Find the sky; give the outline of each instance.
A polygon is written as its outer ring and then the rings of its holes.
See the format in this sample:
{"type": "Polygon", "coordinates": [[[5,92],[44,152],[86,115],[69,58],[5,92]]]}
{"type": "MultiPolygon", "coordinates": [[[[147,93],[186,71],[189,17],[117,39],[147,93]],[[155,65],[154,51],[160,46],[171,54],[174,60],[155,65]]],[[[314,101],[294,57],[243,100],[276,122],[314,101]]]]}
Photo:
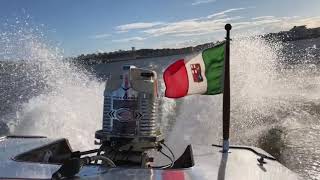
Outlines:
{"type": "Polygon", "coordinates": [[[127,50],[133,47],[137,49],[146,48],[177,48],[220,40],[224,39],[224,24],[229,23],[233,24],[232,36],[242,36],[287,30],[294,26],[303,25],[310,27],[320,27],[320,0],[314,0],[157,0],[66,0],[0,0],[0,33],[6,31],[3,27],[4,22],[14,23],[16,19],[28,18],[29,23],[42,28],[42,32],[49,39],[63,49],[65,56],[74,56],[82,54],[115,51],[120,49],[127,50]]]}

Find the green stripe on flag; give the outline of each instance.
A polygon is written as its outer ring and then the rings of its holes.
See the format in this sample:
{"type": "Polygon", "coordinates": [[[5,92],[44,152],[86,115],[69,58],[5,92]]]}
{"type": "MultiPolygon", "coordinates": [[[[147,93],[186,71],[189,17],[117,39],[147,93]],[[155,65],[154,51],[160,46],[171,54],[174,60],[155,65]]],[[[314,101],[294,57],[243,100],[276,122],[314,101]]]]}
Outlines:
{"type": "Polygon", "coordinates": [[[207,49],[202,52],[202,57],[204,61],[205,67],[205,73],[207,80],[207,84],[208,84],[207,88],[207,92],[205,94],[211,95],[218,94],[222,93],[223,89],[223,70],[224,66],[225,46],[225,42],[221,44],[216,46],[212,48],[207,49]]]}

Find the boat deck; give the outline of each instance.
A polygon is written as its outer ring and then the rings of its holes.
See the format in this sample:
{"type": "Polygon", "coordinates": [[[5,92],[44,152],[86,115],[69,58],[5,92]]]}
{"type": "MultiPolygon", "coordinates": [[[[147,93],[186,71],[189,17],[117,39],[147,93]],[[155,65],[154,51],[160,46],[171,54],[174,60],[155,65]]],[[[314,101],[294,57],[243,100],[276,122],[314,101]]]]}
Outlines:
{"type": "MultiPolygon", "coordinates": [[[[297,175],[282,165],[277,161],[265,158],[265,164],[261,165],[258,161],[260,157],[255,151],[270,156],[266,152],[257,148],[252,148],[253,151],[246,149],[231,148],[229,153],[221,153],[221,148],[209,145],[207,146],[201,145],[193,145],[194,166],[190,168],[180,169],[144,169],[106,168],[98,166],[89,166],[83,167],[79,174],[77,179],[92,179],[137,180],[211,180],[215,179],[222,180],[243,180],[271,180],[291,180],[300,179],[297,175]]],[[[53,164],[38,163],[30,162],[24,162],[13,160],[17,155],[57,141],[58,140],[43,138],[9,138],[5,137],[0,139],[0,179],[10,178],[19,179],[51,179],[52,175],[61,165],[53,164]]]]}

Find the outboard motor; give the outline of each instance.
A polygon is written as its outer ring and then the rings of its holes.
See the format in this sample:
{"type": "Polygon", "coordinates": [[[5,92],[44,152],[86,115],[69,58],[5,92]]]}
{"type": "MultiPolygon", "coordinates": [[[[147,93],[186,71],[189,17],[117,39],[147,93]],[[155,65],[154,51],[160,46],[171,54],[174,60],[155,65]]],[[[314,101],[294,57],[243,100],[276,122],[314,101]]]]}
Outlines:
{"type": "Polygon", "coordinates": [[[111,77],[106,84],[104,95],[103,126],[102,130],[96,132],[95,137],[100,140],[101,147],[100,150],[105,152],[104,155],[113,160],[118,165],[124,164],[127,166],[133,165],[143,167],[147,167],[152,158],[148,157],[146,151],[153,149],[158,149],[161,138],[160,128],[158,122],[158,103],[157,80],[157,76],[156,72],[149,70],[138,68],[134,66],[123,66],[123,74],[118,78],[111,77]]]}
{"type": "Polygon", "coordinates": [[[108,79],[104,93],[103,120],[102,129],[95,132],[96,143],[100,148],[82,152],[78,151],[73,152],[69,155],[59,158],[63,160],[63,165],[52,175],[52,179],[57,179],[70,178],[77,174],[84,165],[100,165],[106,167],[137,168],[153,168],[157,169],[174,168],[183,168],[193,166],[192,150],[190,145],[180,158],[176,160],[172,150],[165,144],[161,134],[158,119],[158,89],[157,76],[156,72],[150,70],[138,68],[134,66],[123,66],[122,76],[116,77],[112,77],[108,79]],[[151,149],[157,151],[170,160],[169,164],[161,165],[155,164],[158,162],[153,162],[153,157],[149,157],[151,149]],[[167,149],[171,156],[162,151],[163,147],[167,149]],[[90,154],[96,154],[92,156],[87,156],[90,154]]]}

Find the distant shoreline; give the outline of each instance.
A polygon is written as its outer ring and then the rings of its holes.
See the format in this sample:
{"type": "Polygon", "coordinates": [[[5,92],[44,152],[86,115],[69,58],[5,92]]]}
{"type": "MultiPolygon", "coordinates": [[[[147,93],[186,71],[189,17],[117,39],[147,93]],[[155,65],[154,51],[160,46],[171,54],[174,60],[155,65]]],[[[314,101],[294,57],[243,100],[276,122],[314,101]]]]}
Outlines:
{"type": "MultiPolygon", "coordinates": [[[[75,63],[90,65],[96,64],[116,62],[123,61],[138,59],[143,59],[147,58],[167,56],[183,54],[189,54],[197,52],[207,48],[212,47],[221,42],[214,42],[216,43],[210,42],[212,43],[207,43],[195,46],[173,49],[143,49],[135,50],[134,47],[130,50],[124,51],[121,50],[113,52],[105,53],[97,53],[89,54],[85,55],[83,54],[77,57],[70,59],[75,63]]],[[[292,41],[307,39],[320,38],[320,28],[308,28],[304,26],[295,26],[288,31],[283,31],[276,33],[271,33],[264,35],[259,36],[268,40],[273,40],[285,42],[292,41]]]]}
{"type": "Polygon", "coordinates": [[[217,41],[219,42],[211,43],[207,43],[192,47],[188,47],[173,49],[166,48],[164,49],[144,49],[134,50],[124,51],[120,51],[105,53],[96,53],[84,55],[83,54],[75,58],[72,58],[71,61],[82,64],[88,65],[117,62],[130,60],[134,60],[150,58],[168,56],[170,56],[182,54],[189,54],[203,50],[214,46],[222,42],[217,41]]]}
{"type": "MultiPolygon", "coordinates": [[[[196,46],[192,46],[181,48],[172,49],[168,48],[160,49],[143,49],[135,50],[133,46],[131,50],[121,50],[113,52],[98,53],[86,54],[87,55],[82,54],[76,57],[67,58],[63,60],[65,60],[76,64],[89,65],[108,63],[125,61],[130,60],[137,60],[149,58],[169,56],[184,54],[190,54],[195,53],[214,46],[222,42],[216,41],[218,42],[213,42],[202,44],[196,46]]],[[[320,38],[320,27],[316,28],[308,28],[304,25],[302,26],[295,26],[288,31],[283,31],[276,33],[271,33],[263,35],[259,35],[259,37],[263,38],[269,41],[279,41],[286,42],[302,40],[320,38]]],[[[0,62],[5,62],[4,60],[0,62]]]]}
{"type": "Polygon", "coordinates": [[[308,28],[304,25],[302,26],[295,26],[291,29],[288,31],[283,31],[276,33],[270,33],[262,36],[263,38],[270,39],[275,39],[283,42],[294,41],[309,39],[319,38],[320,36],[320,27],[316,28],[308,28]]]}

